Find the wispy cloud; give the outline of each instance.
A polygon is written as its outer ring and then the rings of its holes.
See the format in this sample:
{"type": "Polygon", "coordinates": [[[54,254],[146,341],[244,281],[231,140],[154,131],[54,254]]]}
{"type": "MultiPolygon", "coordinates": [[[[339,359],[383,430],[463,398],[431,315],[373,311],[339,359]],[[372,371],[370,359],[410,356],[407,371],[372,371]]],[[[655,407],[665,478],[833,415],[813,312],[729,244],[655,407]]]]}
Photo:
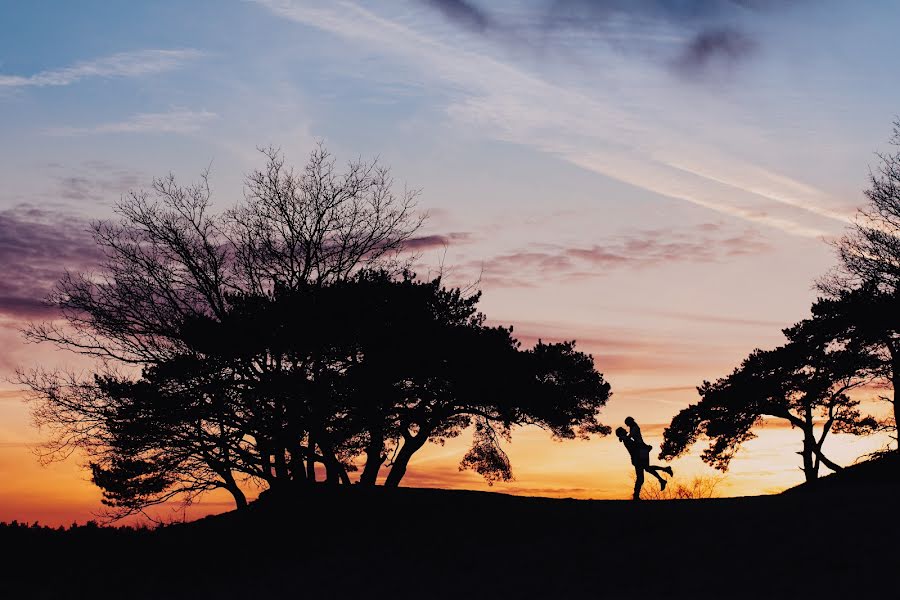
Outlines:
{"type": "Polygon", "coordinates": [[[680,393],[684,392],[688,393],[692,393],[696,392],[696,386],[657,386],[655,387],[644,387],[626,388],[617,390],[617,394],[645,395],[670,394],[674,392],[680,393]]]}
{"type": "MultiPolygon", "coordinates": [[[[661,374],[681,378],[686,373],[695,373],[727,371],[734,355],[740,356],[741,349],[737,351],[728,344],[701,344],[689,337],[670,335],[663,332],[623,326],[587,327],[582,323],[512,320],[514,335],[525,347],[531,347],[539,340],[546,342],[575,341],[579,350],[592,354],[598,369],[611,379],[628,374],[649,375],[657,376],[661,374]]],[[[509,321],[500,320],[488,323],[510,325],[509,321]]]]}
{"type": "MultiPolygon", "coordinates": [[[[685,392],[688,400],[696,395],[695,386],[705,378],[729,373],[748,352],[747,342],[738,336],[712,340],[709,334],[721,329],[722,323],[714,318],[704,322],[693,323],[688,327],[647,327],[645,322],[629,325],[612,318],[606,324],[588,325],[582,321],[546,320],[528,320],[499,317],[487,320],[490,325],[514,326],[513,335],[528,349],[540,340],[546,343],[576,340],[578,350],[591,354],[599,371],[614,383],[615,394],[639,395],[654,387],[656,394],[685,392]]],[[[761,329],[754,336],[759,344],[767,348],[770,339],[777,345],[777,337],[761,329]]],[[[780,335],[775,327],[774,333],[780,335]]]]}
{"type": "Polygon", "coordinates": [[[720,260],[765,252],[771,247],[757,231],[730,232],[717,223],[706,223],[693,228],[644,230],[609,238],[600,242],[585,246],[537,245],[468,264],[464,268],[480,271],[482,283],[503,287],[529,287],[538,281],[557,280],[573,281],[600,277],[615,269],[625,268],[636,269],[681,262],[716,262],[720,260]]]}
{"type": "Polygon", "coordinates": [[[30,75],[0,75],[0,88],[13,88],[59,86],[66,86],[87,78],[108,78],[135,77],[172,70],[180,67],[185,63],[202,57],[204,53],[195,49],[149,49],[139,51],[119,53],[92,60],[78,62],[68,67],[46,70],[30,75]]]}
{"type": "MultiPolygon", "coordinates": [[[[623,87],[609,68],[592,74],[592,86],[566,85],[546,79],[533,70],[499,55],[487,44],[478,42],[480,35],[466,41],[409,15],[391,18],[350,2],[309,4],[282,0],[255,0],[275,15],[377,47],[384,52],[416,65],[447,93],[449,117],[477,130],[482,135],[527,146],[554,155],[583,168],[667,197],[684,201],[738,219],[776,229],[795,236],[820,237],[835,233],[848,217],[827,208],[834,201],[823,192],[763,166],[749,163],[717,143],[705,143],[690,125],[646,105],[647,97],[621,98],[607,91],[623,87]],[[660,118],[648,120],[648,111],[660,118]]],[[[481,21],[472,2],[436,2],[441,13],[470,23],[468,29],[491,26],[492,20],[481,21]]],[[[717,38],[695,48],[691,60],[706,61],[732,47],[738,52],[736,41],[717,38]]]]}
{"type": "Polygon", "coordinates": [[[754,319],[723,315],[693,313],[677,311],[667,311],[647,309],[643,308],[626,311],[619,309],[612,309],[621,312],[629,312],[646,316],[651,315],[673,320],[710,324],[710,323],[733,326],[763,328],[776,331],[789,325],[789,322],[760,319],[754,319]]]}
{"type": "Polygon", "coordinates": [[[31,202],[45,202],[55,204],[70,204],[70,200],[81,209],[88,203],[100,203],[108,205],[112,201],[128,191],[150,183],[151,176],[140,170],[97,159],[65,164],[53,162],[43,165],[43,172],[40,176],[42,180],[51,182],[55,185],[39,196],[31,198],[31,202]]]}
{"type": "Polygon", "coordinates": [[[43,132],[47,135],[58,136],[70,136],[100,134],[131,133],[190,133],[198,130],[219,116],[215,113],[207,111],[174,110],[169,112],[161,113],[139,113],[123,121],[104,123],[88,127],[64,127],[49,129],[43,132]]]}
{"type": "Polygon", "coordinates": [[[55,201],[61,199],[77,201],[79,204],[87,201],[94,202],[107,202],[134,188],[138,188],[143,182],[149,182],[149,177],[137,170],[120,167],[105,161],[89,160],[72,169],[59,165],[48,165],[49,177],[57,184],[55,191],[47,193],[47,199],[55,201]]]}
{"type": "Polygon", "coordinates": [[[413,251],[429,250],[436,248],[443,248],[458,244],[463,244],[471,241],[472,235],[467,232],[451,232],[444,234],[434,234],[415,237],[408,239],[404,244],[405,249],[413,251]]]}

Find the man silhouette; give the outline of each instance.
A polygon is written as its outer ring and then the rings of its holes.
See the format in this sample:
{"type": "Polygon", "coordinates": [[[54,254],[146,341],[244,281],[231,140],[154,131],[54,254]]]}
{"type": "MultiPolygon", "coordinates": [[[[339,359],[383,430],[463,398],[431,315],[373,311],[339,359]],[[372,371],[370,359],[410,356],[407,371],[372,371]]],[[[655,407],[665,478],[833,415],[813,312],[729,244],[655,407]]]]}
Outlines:
{"type": "Polygon", "coordinates": [[[667,482],[657,472],[662,471],[672,476],[673,472],[671,467],[662,467],[649,464],[649,451],[651,447],[644,443],[636,423],[629,417],[637,432],[637,440],[629,435],[627,431],[622,427],[617,428],[615,432],[620,442],[624,444],[629,453],[632,464],[635,469],[635,484],[633,494],[633,500],[640,500],[640,491],[644,482],[644,471],[648,472],[659,480],[661,490],[665,489],[667,482]]]}

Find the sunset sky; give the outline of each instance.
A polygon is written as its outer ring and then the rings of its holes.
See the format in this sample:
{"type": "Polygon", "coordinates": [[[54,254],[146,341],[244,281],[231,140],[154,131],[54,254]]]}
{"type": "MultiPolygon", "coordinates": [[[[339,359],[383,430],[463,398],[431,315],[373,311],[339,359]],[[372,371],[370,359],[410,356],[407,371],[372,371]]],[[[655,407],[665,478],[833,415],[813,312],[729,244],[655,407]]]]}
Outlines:
{"type": "MultiPolygon", "coordinates": [[[[807,316],[815,282],[835,261],[827,240],[840,235],[861,203],[875,152],[885,149],[897,113],[900,4],[883,2],[740,0],[472,0],[87,2],[1,2],[0,7],[0,468],[0,518],[59,524],[90,519],[100,499],[76,456],[62,464],[40,467],[30,449],[42,439],[10,378],[17,367],[90,366],[52,348],[24,344],[19,329],[28,321],[54,318],[40,302],[64,269],[88,270],[98,258],[85,230],[88,220],[108,217],[118,197],[172,171],[185,184],[209,166],[216,207],[228,208],[241,198],[243,174],[264,164],[256,146],[280,146],[289,162],[301,167],[319,139],[342,161],[376,156],[391,168],[399,186],[421,189],[419,208],[431,214],[416,243],[422,276],[442,266],[451,284],[481,283],[482,309],[494,324],[512,324],[521,341],[574,339],[591,354],[614,391],[602,420],[614,426],[629,414],[643,424],[647,440],[658,447],[663,428],[680,409],[697,400],[695,385],[728,374],[752,349],[780,344],[780,329],[807,316]]],[[[581,498],[627,498],[632,484],[627,454],[614,437],[556,444],[543,431],[516,431],[509,451],[517,481],[493,486],[495,491],[581,498]]],[[[766,494],[800,482],[798,431],[772,426],[743,448],[719,490],[725,495],[766,494]]],[[[443,447],[427,447],[414,462],[404,484],[488,489],[477,475],[456,469],[469,437],[443,447]]],[[[832,458],[845,464],[885,443],[884,439],[847,440],[837,436],[829,442],[832,458]]],[[[678,478],[717,473],[699,461],[700,446],[673,464],[678,478]]],[[[191,514],[228,509],[214,497],[191,514]]]]}

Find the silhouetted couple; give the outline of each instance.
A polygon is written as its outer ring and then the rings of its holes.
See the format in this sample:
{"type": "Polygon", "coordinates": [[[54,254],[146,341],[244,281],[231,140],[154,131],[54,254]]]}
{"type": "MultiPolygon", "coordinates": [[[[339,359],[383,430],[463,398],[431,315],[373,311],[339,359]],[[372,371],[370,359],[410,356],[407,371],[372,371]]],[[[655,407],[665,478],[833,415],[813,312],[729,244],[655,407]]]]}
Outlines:
{"type": "Polygon", "coordinates": [[[625,446],[629,453],[636,476],[633,495],[634,500],[640,500],[640,491],[644,482],[644,470],[659,479],[661,491],[665,489],[667,481],[658,474],[659,471],[666,472],[670,477],[674,474],[672,468],[650,465],[650,451],[653,447],[644,442],[639,426],[632,417],[626,417],[625,422],[629,429],[621,427],[617,428],[615,433],[619,439],[625,446]]]}

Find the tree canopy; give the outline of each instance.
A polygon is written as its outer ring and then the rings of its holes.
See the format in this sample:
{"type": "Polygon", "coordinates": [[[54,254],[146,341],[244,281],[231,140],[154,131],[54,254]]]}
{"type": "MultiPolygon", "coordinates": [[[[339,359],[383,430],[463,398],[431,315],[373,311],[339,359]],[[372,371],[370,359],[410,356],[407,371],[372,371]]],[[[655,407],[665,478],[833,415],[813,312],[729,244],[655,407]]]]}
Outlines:
{"type": "MultiPolygon", "coordinates": [[[[883,377],[893,387],[893,398],[883,398],[893,404],[893,418],[889,424],[895,433],[900,416],[900,324],[898,317],[900,313],[900,150],[877,154],[879,164],[870,174],[869,186],[864,192],[870,203],[860,209],[856,220],[847,233],[836,244],[839,262],[836,268],[819,282],[819,288],[827,295],[813,306],[814,312],[843,322],[847,328],[839,337],[844,340],[854,339],[857,344],[866,346],[881,356],[884,369],[883,377]]],[[[895,148],[900,147],[900,121],[895,121],[891,143],[895,148]]]]}
{"type": "Polygon", "coordinates": [[[831,431],[861,435],[877,430],[879,424],[873,417],[861,414],[858,401],[849,395],[852,390],[868,384],[879,376],[880,360],[869,349],[850,340],[844,343],[836,343],[832,323],[820,317],[800,322],[784,331],[788,343],[773,350],[755,350],[729,375],[713,382],[705,381],[698,389],[701,400],[678,413],[664,432],[660,458],[674,458],[684,453],[701,438],[710,440],[701,460],[724,472],[743,443],[755,437],[754,429],[762,425],[766,418],[781,419],[803,433],[802,468],[807,480],[817,479],[821,463],[834,470],[842,468],[826,457],[822,447],[831,431]]]}
{"type": "Polygon", "coordinates": [[[512,478],[511,465],[500,444],[516,426],[535,425],[561,440],[610,432],[597,418],[611,391],[591,359],[568,342],[521,348],[510,327],[488,326],[476,307],[481,295],[445,286],[440,278],[421,281],[407,269],[400,253],[419,223],[412,211],[414,194],[393,197],[387,172],[373,165],[352,164],[348,175],[336,176],[327,154],[320,147],[301,176],[286,169],[277,153],[269,152],[267,169],[249,175],[245,203],[221,215],[211,214],[208,185],[180,187],[170,178],[154,182],[155,202],[142,192],[130,195],[119,204],[120,223],[96,223],[94,236],[107,258],[96,274],[67,274],[52,298],[66,320],[32,326],[28,336],[104,360],[90,379],[38,370],[19,376],[33,390],[35,418],[54,432],[45,448],[50,458],[80,448],[88,453],[94,482],[104,490],[104,500],[119,516],[178,496],[189,498],[217,487],[231,492],[238,508],[246,505],[242,484],[251,480],[273,491],[301,488],[323,476],[330,484],[399,485],[413,455],[429,441],[441,444],[471,426],[474,442],[460,463],[492,482],[512,478]]]}
{"type": "Polygon", "coordinates": [[[327,483],[349,484],[358,464],[363,467],[358,484],[374,485],[387,462],[386,486],[397,486],[406,472],[410,458],[429,441],[441,443],[473,425],[473,443],[460,465],[483,475],[490,482],[512,478],[511,465],[500,445],[515,426],[536,425],[561,440],[610,432],[596,418],[611,392],[589,356],[575,350],[573,342],[544,344],[523,351],[509,328],[487,326],[476,308],[478,296],[443,287],[439,279],[421,283],[408,273],[398,278],[384,272],[361,271],[349,279],[322,285],[309,284],[263,297],[251,296],[230,300],[232,309],[219,319],[200,316],[186,324],[180,337],[192,351],[148,366],[138,380],[110,374],[96,375],[93,384],[76,383],[62,388],[56,379],[32,380],[32,388],[42,396],[37,414],[62,430],[61,447],[74,442],[89,450],[94,482],[104,490],[104,502],[124,513],[166,500],[178,494],[195,494],[219,487],[232,493],[238,506],[246,505],[239,482],[251,478],[274,490],[292,489],[316,482],[316,464],[324,468],[327,483]]]}
{"type": "Polygon", "coordinates": [[[201,316],[220,320],[230,309],[231,300],[247,294],[265,296],[278,287],[289,289],[308,283],[321,284],[346,278],[361,268],[381,268],[398,274],[405,266],[399,255],[405,243],[417,230],[425,218],[416,212],[416,190],[395,193],[390,171],[376,162],[353,161],[342,175],[336,172],[335,160],[321,145],[313,151],[302,173],[293,172],[276,149],[265,149],[266,166],[246,176],[244,200],[226,212],[214,213],[207,173],[197,185],[179,185],[172,175],[154,180],[150,191],[131,191],[114,206],[118,219],[94,222],[91,235],[105,258],[94,272],[65,274],[48,300],[63,316],[62,324],[56,321],[34,324],[25,333],[33,341],[54,343],[69,350],[106,360],[141,365],[154,363],[189,350],[181,338],[184,322],[201,316]]]}

